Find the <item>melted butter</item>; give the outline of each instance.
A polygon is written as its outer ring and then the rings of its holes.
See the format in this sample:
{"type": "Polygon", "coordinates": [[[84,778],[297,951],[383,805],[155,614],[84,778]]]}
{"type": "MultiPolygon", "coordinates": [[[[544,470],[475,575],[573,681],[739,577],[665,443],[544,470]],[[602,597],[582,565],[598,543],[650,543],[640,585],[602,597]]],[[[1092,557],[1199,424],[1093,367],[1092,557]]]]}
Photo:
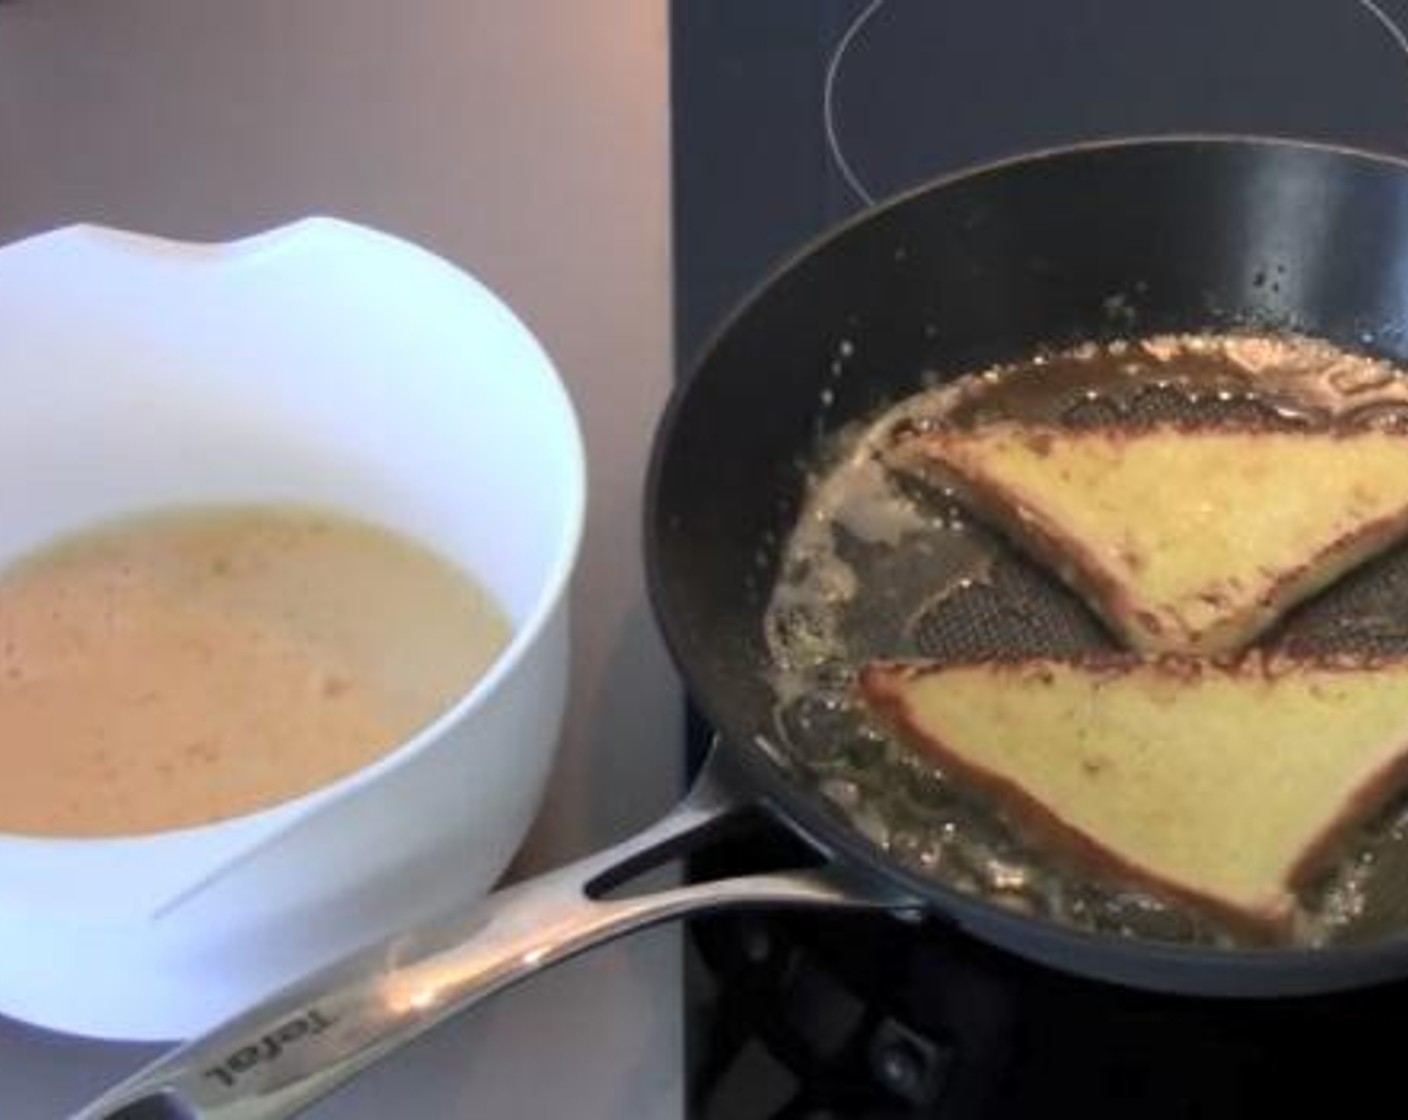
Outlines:
{"type": "Polygon", "coordinates": [[[1260,409],[1267,417],[1290,423],[1400,424],[1408,420],[1408,383],[1392,365],[1379,359],[1348,353],[1320,340],[1291,336],[1211,335],[1168,335],[1082,347],[990,369],[954,382],[902,405],[906,412],[924,421],[967,426],[1001,420],[1065,423],[1083,407],[1098,403],[1115,415],[1127,415],[1153,391],[1171,394],[1193,407],[1244,402],[1260,409]]]}

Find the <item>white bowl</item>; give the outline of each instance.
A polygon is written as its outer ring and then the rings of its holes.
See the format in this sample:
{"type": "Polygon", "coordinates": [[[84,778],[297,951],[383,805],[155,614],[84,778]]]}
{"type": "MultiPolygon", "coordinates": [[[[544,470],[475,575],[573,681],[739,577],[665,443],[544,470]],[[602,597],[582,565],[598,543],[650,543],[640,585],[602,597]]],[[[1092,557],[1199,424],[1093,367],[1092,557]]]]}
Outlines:
{"type": "Polygon", "coordinates": [[[520,843],[540,797],[557,741],[567,682],[566,590],[581,536],[585,487],[582,445],[573,410],[549,359],[527,329],[482,285],[447,263],[402,241],[337,220],[311,219],[227,245],[190,245],[87,226],[63,229],[0,248],[0,562],[66,530],[123,513],[195,502],[296,500],[340,508],[403,531],[464,565],[491,589],[512,619],[515,637],[489,673],[438,720],[381,761],[309,795],[221,823],[130,838],[49,840],[0,835],[0,1013],[59,1030],[112,1038],[171,1039],[202,1031],[289,980],[375,937],[488,890],[520,843]]]}

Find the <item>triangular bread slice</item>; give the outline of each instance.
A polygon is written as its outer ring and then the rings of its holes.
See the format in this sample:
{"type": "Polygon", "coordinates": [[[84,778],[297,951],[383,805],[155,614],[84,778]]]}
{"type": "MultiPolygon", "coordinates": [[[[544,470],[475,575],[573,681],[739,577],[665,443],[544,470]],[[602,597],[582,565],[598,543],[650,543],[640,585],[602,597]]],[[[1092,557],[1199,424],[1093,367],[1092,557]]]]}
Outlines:
{"type": "Polygon", "coordinates": [[[1408,779],[1408,660],[1366,664],[1289,660],[1255,651],[1236,662],[1114,654],[1083,661],[1046,660],[953,664],[875,662],[863,669],[858,685],[863,699],[900,738],[930,755],[947,775],[986,800],[1032,840],[1063,852],[1086,870],[1181,899],[1270,940],[1287,934],[1297,890],[1327,865],[1347,833],[1378,808],[1408,779]]]}
{"type": "Polygon", "coordinates": [[[894,461],[902,468],[939,472],[965,494],[973,509],[1062,576],[1130,647],[1145,652],[1227,653],[1239,650],[1275,622],[1287,608],[1327,586],[1351,568],[1386,549],[1408,533],[1408,433],[1371,429],[1268,430],[1164,425],[1139,428],[1069,428],[1002,422],[967,430],[936,430],[908,440],[895,449],[894,461]]]}

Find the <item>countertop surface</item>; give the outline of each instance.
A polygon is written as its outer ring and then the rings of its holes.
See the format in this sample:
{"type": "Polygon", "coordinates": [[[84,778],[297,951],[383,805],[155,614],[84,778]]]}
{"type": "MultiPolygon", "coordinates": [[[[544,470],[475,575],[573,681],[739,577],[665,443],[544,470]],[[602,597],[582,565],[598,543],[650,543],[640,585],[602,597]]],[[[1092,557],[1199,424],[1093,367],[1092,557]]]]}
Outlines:
{"type": "MultiPolygon", "coordinates": [[[[236,5],[213,0],[8,0],[0,18],[0,241],[76,221],[100,222],[172,237],[216,240],[245,235],[309,213],[335,214],[409,238],[457,262],[494,288],[536,331],[560,366],[583,422],[591,474],[588,528],[574,588],[574,682],[560,760],[540,818],[511,875],[531,874],[620,837],[666,809],[680,788],[679,688],[650,621],[639,564],[639,502],[647,444],[671,378],[668,203],[666,6],[664,0],[612,0],[591,4],[481,0],[248,0],[236,5]]],[[[674,1118],[682,1114],[678,931],[663,930],[600,950],[538,978],[431,1033],[315,1108],[309,1115],[340,1120],[404,1117],[674,1118]]],[[[161,1049],[60,1037],[0,1019],[0,1115],[9,1120],[60,1117],[161,1049]]]]}

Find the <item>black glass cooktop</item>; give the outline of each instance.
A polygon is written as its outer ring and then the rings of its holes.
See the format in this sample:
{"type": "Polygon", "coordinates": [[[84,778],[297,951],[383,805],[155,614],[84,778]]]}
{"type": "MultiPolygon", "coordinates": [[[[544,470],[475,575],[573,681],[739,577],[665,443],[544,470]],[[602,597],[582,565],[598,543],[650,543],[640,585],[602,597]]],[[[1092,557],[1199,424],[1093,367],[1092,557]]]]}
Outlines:
{"type": "Polygon", "coordinates": [[[813,235],[863,207],[934,176],[1018,152],[1096,138],[1175,132],[1226,132],[1295,136],[1408,154],[1408,0],[835,0],[674,0],[672,22],[678,318],[682,357],[687,361],[722,315],[778,261],[813,235]]]}
{"type": "MultiPolygon", "coordinates": [[[[740,0],[675,0],[672,9],[677,339],[682,374],[725,314],[780,262],[821,231],[868,206],[942,173],[1024,151],[1102,137],[1199,132],[1286,135],[1408,153],[1408,0],[740,0]]],[[[701,1120],[1026,1116],[1079,1109],[1084,1116],[1219,1117],[1271,1115],[1299,1101],[1316,1109],[1362,1110],[1398,1082],[1395,1035],[1408,1017],[1408,987],[1395,985],[1346,996],[1252,1003],[1174,999],[1098,986],[1037,968],[954,934],[879,918],[747,915],[698,921],[692,925],[688,992],[693,1115],[701,1120]]],[[[715,870],[787,858],[757,842],[709,857],[715,870]]],[[[708,730],[694,720],[690,750],[697,756],[708,730]]]]}

